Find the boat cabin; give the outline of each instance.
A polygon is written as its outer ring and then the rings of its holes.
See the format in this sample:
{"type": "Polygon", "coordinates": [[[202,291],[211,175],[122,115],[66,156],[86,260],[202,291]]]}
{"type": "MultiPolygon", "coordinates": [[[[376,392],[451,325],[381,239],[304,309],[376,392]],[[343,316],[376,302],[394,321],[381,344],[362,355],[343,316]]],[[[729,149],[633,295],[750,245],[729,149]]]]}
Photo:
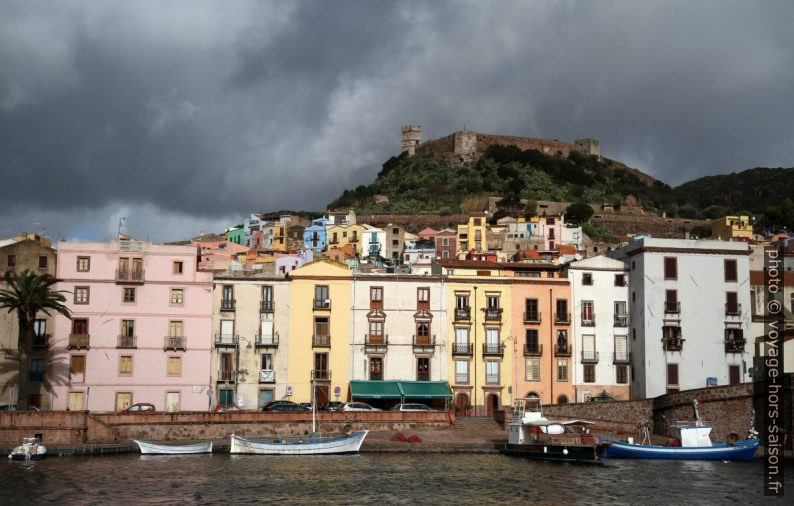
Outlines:
{"type": "Polygon", "coordinates": [[[709,436],[713,426],[699,424],[697,425],[676,425],[675,427],[679,430],[680,436],[681,446],[686,448],[693,447],[712,447],[712,442],[709,436]]]}

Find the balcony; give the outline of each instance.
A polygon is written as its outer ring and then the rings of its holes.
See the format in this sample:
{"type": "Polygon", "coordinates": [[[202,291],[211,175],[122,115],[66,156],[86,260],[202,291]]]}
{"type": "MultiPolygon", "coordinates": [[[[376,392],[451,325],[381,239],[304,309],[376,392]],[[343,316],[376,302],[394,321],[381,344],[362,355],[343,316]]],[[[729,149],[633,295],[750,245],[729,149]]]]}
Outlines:
{"type": "Polygon", "coordinates": [[[533,324],[541,324],[541,312],[537,311],[535,312],[523,312],[523,319],[524,323],[533,324]]]}
{"type": "Polygon", "coordinates": [[[469,343],[452,343],[452,356],[473,356],[473,344],[469,343]]]}
{"type": "Polygon", "coordinates": [[[741,304],[725,304],[725,315],[728,316],[733,316],[737,317],[741,316],[741,304]]]}
{"type": "Polygon", "coordinates": [[[144,283],[144,270],[121,270],[117,269],[115,273],[115,282],[121,284],[140,284],[144,283]]]}
{"type": "Polygon", "coordinates": [[[180,350],[186,350],[186,336],[165,336],[164,341],[164,351],[171,350],[175,351],[180,350]]]}
{"type": "Polygon", "coordinates": [[[662,339],[663,347],[664,351],[680,352],[682,351],[684,339],[680,337],[668,337],[662,339]]]}
{"type": "Polygon", "coordinates": [[[595,326],[596,320],[595,321],[595,316],[594,314],[589,316],[582,315],[581,324],[583,326],[595,326]]]}
{"type": "Polygon", "coordinates": [[[314,310],[330,310],[331,308],[331,300],[329,299],[315,299],[317,298],[313,299],[313,306],[314,310]]]}
{"type": "Polygon", "coordinates": [[[563,343],[558,343],[555,347],[555,356],[560,357],[569,357],[572,355],[572,351],[571,346],[567,343],[561,344],[563,343]]]}
{"type": "Polygon", "coordinates": [[[664,305],[664,314],[680,314],[680,302],[676,301],[666,301],[664,305]]]}
{"type": "Polygon", "coordinates": [[[499,385],[500,383],[500,375],[498,374],[486,374],[486,384],[491,385],[499,385]]]}
{"type": "Polygon", "coordinates": [[[43,334],[41,335],[34,335],[32,344],[34,348],[49,348],[49,341],[51,337],[51,334],[43,334]]]}
{"type": "Polygon", "coordinates": [[[454,317],[455,321],[466,321],[470,320],[470,306],[460,307],[455,308],[454,317]]]}
{"type": "Polygon", "coordinates": [[[485,316],[485,321],[501,321],[503,309],[501,308],[484,308],[485,316]]]}
{"type": "Polygon", "coordinates": [[[233,299],[222,299],[221,301],[221,305],[220,310],[226,312],[234,312],[236,307],[236,301],[233,299]]]}
{"type": "Polygon", "coordinates": [[[433,353],[435,348],[436,342],[436,336],[421,336],[417,338],[415,335],[412,337],[413,349],[414,353],[433,353]]]}
{"type": "Polygon", "coordinates": [[[331,345],[330,340],[331,336],[328,334],[314,334],[312,340],[312,346],[316,348],[330,348],[331,345]]]}
{"type": "Polygon", "coordinates": [[[275,372],[272,370],[260,370],[259,377],[259,383],[275,383],[275,372]]]}
{"type": "Polygon", "coordinates": [[[90,349],[90,334],[70,334],[68,339],[68,343],[67,347],[70,349],[90,349]]]}
{"type": "Polygon", "coordinates": [[[483,352],[482,350],[484,356],[503,356],[503,345],[499,343],[483,343],[483,352]]]}
{"type": "Polygon", "coordinates": [[[542,355],[543,345],[535,343],[526,343],[524,347],[524,356],[538,357],[542,355]]]}
{"type": "Polygon", "coordinates": [[[555,320],[555,324],[561,325],[565,325],[570,324],[571,320],[570,315],[570,313],[557,313],[555,312],[554,316],[555,320]]]}
{"type": "Polygon", "coordinates": [[[221,369],[218,373],[217,382],[220,383],[235,383],[236,379],[236,370],[221,369]]]}
{"type": "Polygon", "coordinates": [[[350,239],[349,242],[354,244],[359,242],[357,235],[353,235],[350,239]]]}
{"type": "Polygon", "coordinates": [[[745,347],[746,342],[744,338],[739,338],[735,339],[725,339],[725,353],[744,353],[745,347]]]}
{"type": "Polygon", "coordinates": [[[275,335],[267,336],[257,335],[254,343],[256,348],[278,348],[279,344],[279,337],[278,333],[273,334],[275,335]]]}
{"type": "Polygon", "coordinates": [[[236,335],[216,334],[214,343],[216,348],[236,348],[239,343],[239,337],[236,335]]]}
{"type": "Polygon", "coordinates": [[[311,371],[311,380],[327,382],[331,380],[331,371],[323,369],[319,370],[315,369],[311,371]]]}
{"type": "Polygon", "coordinates": [[[629,320],[628,319],[628,315],[621,315],[617,314],[615,315],[614,316],[614,327],[627,327],[628,325],[629,320]]]}
{"type": "Polygon", "coordinates": [[[582,363],[593,364],[598,363],[599,359],[599,354],[595,351],[582,351],[582,355],[581,360],[582,363]]]}
{"type": "Polygon", "coordinates": [[[613,359],[614,364],[619,365],[625,365],[630,363],[630,352],[626,351],[622,351],[620,352],[616,351],[614,355],[614,361],[613,359]]]}
{"type": "Polygon", "coordinates": [[[365,334],[365,353],[383,353],[387,352],[388,348],[388,335],[375,335],[365,334]]]}
{"type": "Polygon", "coordinates": [[[119,335],[117,338],[117,344],[116,348],[123,349],[132,349],[137,348],[137,337],[133,335],[134,336],[124,335],[119,335]]]}
{"type": "Polygon", "coordinates": [[[469,383],[469,375],[466,373],[456,373],[455,376],[455,382],[456,384],[465,385],[469,383]]]}
{"type": "Polygon", "coordinates": [[[272,313],[274,310],[274,302],[271,300],[262,300],[264,301],[260,301],[260,312],[263,313],[272,313]]]}

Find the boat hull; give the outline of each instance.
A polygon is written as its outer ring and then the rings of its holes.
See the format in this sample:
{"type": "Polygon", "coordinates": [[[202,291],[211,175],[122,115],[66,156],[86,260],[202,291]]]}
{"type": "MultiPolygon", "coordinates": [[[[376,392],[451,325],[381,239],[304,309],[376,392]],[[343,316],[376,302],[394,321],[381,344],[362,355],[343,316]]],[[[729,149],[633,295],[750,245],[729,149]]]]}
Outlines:
{"type": "Polygon", "coordinates": [[[12,460],[17,461],[34,461],[43,460],[46,455],[46,447],[39,445],[34,448],[27,448],[23,445],[14,448],[8,457],[12,460]]]}
{"type": "Polygon", "coordinates": [[[354,453],[358,452],[368,432],[366,431],[355,432],[341,437],[310,439],[306,441],[290,442],[253,440],[231,435],[231,454],[287,455],[314,455],[354,453]]]}
{"type": "Polygon", "coordinates": [[[573,445],[545,444],[539,441],[538,443],[520,444],[506,444],[501,452],[507,455],[542,460],[591,463],[600,464],[604,462],[607,456],[606,451],[608,444],[599,443],[591,445],[573,445]]]}
{"type": "Polygon", "coordinates": [[[631,444],[623,442],[613,442],[606,451],[609,458],[677,459],[688,460],[741,460],[748,461],[753,459],[760,443],[759,439],[747,439],[738,442],[734,445],[719,443],[709,447],[668,447],[656,445],[647,445],[631,444]]]}
{"type": "Polygon", "coordinates": [[[141,454],[177,455],[186,454],[200,454],[212,452],[212,442],[180,445],[166,445],[154,444],[146,441],[138,440],[131,440],[139,446],[141,454]]]}

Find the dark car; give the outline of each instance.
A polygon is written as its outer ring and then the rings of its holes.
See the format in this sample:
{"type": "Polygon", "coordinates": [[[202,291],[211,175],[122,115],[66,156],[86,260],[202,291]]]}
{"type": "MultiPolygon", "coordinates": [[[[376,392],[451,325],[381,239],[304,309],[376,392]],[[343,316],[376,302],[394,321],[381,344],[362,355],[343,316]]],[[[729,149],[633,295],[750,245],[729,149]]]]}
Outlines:
{"type": "Polygon", "coordinates": [[[311,408],[305,408],[301,406],[294,402],[285,400],[280,400],[276,401],[272,401],[264,406],[263,405],[262,411],[277,412],[289,412],[304,411],[311,410],[311,408]]]}
{"type": "Polygon", "coordinates": [[[311,403],[307,402],[301,402],[303,403],[299,403],[299,406],[308,410],[311,411],[312,407],[311,403]]]}
{"type": "Polygon", "coordinates": [[[346,404],[342,402],[332,401],[327,404],[325,410],[333,412],[339,411],[342,409],[341,408],[346,404]]]}
{"type": "Polygon", "coordinates": [[[218,404],[213,412],[218,413],[233,412],[238,411],[242,411],[242,409],[236,405],[235,404],[231,404],[225,405],[218,404]]]}

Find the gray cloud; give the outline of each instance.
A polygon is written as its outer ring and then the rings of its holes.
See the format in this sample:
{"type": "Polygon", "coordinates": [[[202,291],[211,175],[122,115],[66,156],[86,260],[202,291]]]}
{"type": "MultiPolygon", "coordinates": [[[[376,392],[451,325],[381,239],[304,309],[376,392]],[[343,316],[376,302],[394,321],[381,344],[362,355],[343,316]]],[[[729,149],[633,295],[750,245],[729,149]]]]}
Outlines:
{"type": "Polygon", "coordinates": [[[0,11],[0,230],[22,231],[45,219],[52,236],[106,237],[113,233],[118,215],[127,214],[130,231],[162,241],[228,225],[249,211],[288,208],[321,209],[344,188],[371,181],[385,159],[398,152],[400,124],[420,122],[428,139],[463,127],[478,131],[565,139],[599,137],[605,154],[635,166],[673,185],[703,175],[760,166],[792,165],[794,117],[790,95],[794,78],[794,35],[786,26],[794,11],[790,2],[766,2],[763,9],[740,1],[682,2],[362,2],[306,2],[3,2],[0,11]]]}

